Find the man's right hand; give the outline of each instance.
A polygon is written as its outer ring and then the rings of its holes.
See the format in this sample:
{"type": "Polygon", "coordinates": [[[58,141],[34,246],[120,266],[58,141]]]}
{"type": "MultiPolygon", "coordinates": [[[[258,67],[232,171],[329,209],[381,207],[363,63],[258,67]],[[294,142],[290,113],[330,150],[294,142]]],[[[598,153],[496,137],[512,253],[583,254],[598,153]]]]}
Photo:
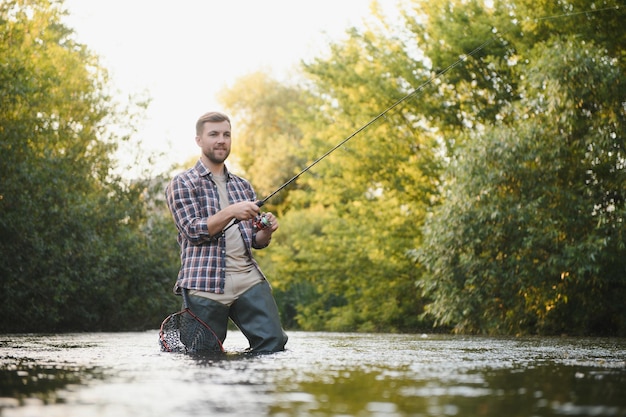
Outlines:
{"type": "Polygon", "coordinates": [[[230,205],[228,208],[232,215],[232,217],[240,221],[253,219],[259,214],[260,208],[257,204],[253,202],[243,201],[230,205]]]}

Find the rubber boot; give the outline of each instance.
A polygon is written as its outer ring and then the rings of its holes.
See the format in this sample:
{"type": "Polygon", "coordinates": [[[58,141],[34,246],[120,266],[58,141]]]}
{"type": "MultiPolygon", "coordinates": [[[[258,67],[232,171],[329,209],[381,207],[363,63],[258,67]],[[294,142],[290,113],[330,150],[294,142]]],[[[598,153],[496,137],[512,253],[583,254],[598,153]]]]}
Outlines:
{"type": "Polygon", "coordinates": [[[229,315],[229,307],[218,302],[201,296],[188,295],[188,308],[201,320],[209,326],[212,332],[208,330],[199,322],[189,315],[185,316],[189,326],[187,331],[181,331],[181,341],[187,348],[189,353],[199,353],[222,352],[221,344],[223,343],[226,337],[229,315]],[[219,339],[219,344],[215,339],[219,339]]]}
{"type": "Polygon", "coordinates": [[[288,338],[282,328],[277,306],[271,292],[271,289],[267,281],[263,281],[251,288],[243,294],[231,305],[230,312],[230,316],[233,321],[242,332],[248,340],[250,344],[250,351],[256,353],[267,353],[281,351],[283,350],[288,338]]]}

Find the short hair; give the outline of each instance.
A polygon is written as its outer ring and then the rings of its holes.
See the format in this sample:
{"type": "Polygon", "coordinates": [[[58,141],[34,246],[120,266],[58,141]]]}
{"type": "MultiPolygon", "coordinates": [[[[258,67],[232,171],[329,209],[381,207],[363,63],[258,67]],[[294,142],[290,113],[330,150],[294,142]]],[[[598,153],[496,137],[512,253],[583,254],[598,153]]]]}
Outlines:
{"type": "Polygon", "coordinates": [[[211,122],[216,123],[226,121],[231,124],[229,117],[225,113],[217,112],[209,112],[204,114],[197,120],[196,125],[196,135],[199,136],[202,134],[204,125],[207,122],[211,122]]]}

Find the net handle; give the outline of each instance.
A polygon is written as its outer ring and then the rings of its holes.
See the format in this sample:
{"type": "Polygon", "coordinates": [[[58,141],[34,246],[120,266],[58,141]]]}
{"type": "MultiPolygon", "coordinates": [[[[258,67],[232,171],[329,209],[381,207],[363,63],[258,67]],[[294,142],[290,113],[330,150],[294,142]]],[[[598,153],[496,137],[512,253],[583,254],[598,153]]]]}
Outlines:
{"type": "Polygon", "coordinates": [[[219,347],[221,352],[225,352],[224,348],[221,341],[217,335],[210,326],[201,319],[189,309],[189,299],[188,290],[184,288],[181,288],[183,299],[183,311],[185,311],[189,314],[204,327],[212,334],[216,341],[219,347]]]}
{"type": "Polygon", "coordinates": [[[183,300],[183,310],[188,309],[189,307],[189,300],[187,290],[188,289],[182,288],[181,289],[183,300]]]}

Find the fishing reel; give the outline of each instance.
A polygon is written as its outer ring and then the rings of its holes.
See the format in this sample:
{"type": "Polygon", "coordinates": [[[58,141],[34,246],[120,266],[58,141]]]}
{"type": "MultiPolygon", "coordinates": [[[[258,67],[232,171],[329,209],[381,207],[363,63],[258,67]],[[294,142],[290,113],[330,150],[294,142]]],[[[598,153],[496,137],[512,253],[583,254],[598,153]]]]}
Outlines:
{"type": "Polygon", "coordinates": [[[253,227],[258,230],[262,230],[271,227],[272,223],[271,222],[264,213],[263,214],[256,216],[254,220],[253,221],[253,227]]]}

